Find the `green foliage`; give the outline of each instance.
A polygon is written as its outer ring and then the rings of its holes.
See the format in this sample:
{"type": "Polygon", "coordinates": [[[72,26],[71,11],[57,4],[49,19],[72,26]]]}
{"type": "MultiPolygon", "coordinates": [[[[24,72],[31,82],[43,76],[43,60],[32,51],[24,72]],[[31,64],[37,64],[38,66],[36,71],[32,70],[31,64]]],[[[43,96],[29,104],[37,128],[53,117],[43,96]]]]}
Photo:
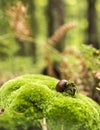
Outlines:
{"type": "Polygon", "coordinates": [[[90,68],[88,69],[94,70],[98,70],[100,67],[99,60],[100,62],[100,51],[90,46],[89,46],[82,44],[80,48],[81,49],[81,53],[86,60],[87,64],[86,62],[87,66],[88,67],[90,68]]]}
{"type": "Polygon", "coordinates": [[[5,37],[6,34],[10,29],[8,21],[8,18],[5,12],[5,10],[4,12],[1,8],[0,11],[0,24],[1,22],[0,26],[0,40],[2,38],[3,39],[1,36],[2,35],[4,35],[5,37]]]}
{"type": "MultiPolygon", "coordinates": [[[[100,119],[99,121],[100,113],[100,108],[94,101],[87,97],[81,94],[77,93],[74,97],[68,96],[63,95],[63,94],[56,91],[55,87],[58,82],[58,80],[54,78],[46,76],[40,75],[25,75],[9,81],[2,86],[0,90],[0,106],[6,109],[5,110],[4,114],[2,114],[2,116],[7,113],[11,114],[11,119],[14,119],[18,121],[16,122],[21,122],[18,124],[22,125],[23,129],[28,126],[34,124],[34,122],[36,126],[39,126],[39,120],[44,119],[42,118],[46,117],[48,126],[49,129],[56,130],[61,130],[61,126],[63,125],[65,129],[74,130],[84,129],[87,130],[96,130],[100,128],[100,119]],[[25,118],[22,122],[21,118],[22,120],[24,117],[25,115],[25,118]],[[31,121],[29,123],[29,125],[27,121],[31,121]],[[27,125],[25,125],[25,122],[27,122],[27,125]]],[[[0,121],[4,118],[0,117],[0,121]]],[[[6,118],[9,119],[9,118],[10,117],[6,118]]],[[[9,122],[8,123],[10,126],[9,122]]]]}
{"type": "Polygon", "coordinates": [[[6,78],[13,74],[16,74],[14,75],[18,74],[33,73],[39,73],[37,72],[41,70],[39,70],[37,71],[36,67],[38,66],[36,65],[37,66],[33,65],[33,59],[30,57],[24,57],[18,56],[20,57],[16,56],[12,56],[5,59],[6,60],[1,60],[0,67],[0,71],[1,75],[4,75],[5,77],[6,78]]]}
{"type": "Polygon", "coordinates": [[[1,22],[0,27],[0,59],[4,59],[15,55],[15,54],[18,50],[19,48],[16,42],[15,36],[14,35],[10,27],[9,23],[9,19],[7,15],[6,16],[6,12],[1,9],[0,10],[0,24],[1,22]]]}
{"type": "Polygon", "coordinates": [[[11,38],[8,37],[2,40],[3,36],[2,37],[0,41],[0,58],[2,59],[9,58],[15,55],[17,52],[19,48],[18,45],[17,45],[15,40],[14,37],[9,37],[11,38]]]}

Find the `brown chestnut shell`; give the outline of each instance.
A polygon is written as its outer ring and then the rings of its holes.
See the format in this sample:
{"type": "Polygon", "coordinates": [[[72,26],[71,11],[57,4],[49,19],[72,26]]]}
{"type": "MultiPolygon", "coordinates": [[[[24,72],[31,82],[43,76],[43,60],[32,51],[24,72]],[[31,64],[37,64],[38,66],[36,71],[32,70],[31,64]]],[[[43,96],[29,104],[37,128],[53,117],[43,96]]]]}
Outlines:
{"type": "Polygon", "coordinates": [[[63,79],[59,81],[56,86],[56,90],[59,92],[64,92],[65,89],[67,84],[67,80],[63,79]]]}

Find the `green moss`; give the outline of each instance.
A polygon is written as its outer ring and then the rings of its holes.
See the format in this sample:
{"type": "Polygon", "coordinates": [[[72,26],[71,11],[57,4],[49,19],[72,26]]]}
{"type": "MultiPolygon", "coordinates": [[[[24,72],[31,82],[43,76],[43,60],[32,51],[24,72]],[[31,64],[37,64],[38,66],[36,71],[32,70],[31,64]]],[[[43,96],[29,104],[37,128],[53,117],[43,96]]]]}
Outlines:
{"type": "MultiPolygon", "coordinates": [[[[64,94],[60,93],[55,90],[55,87],[58,82],[58,80],[54,78],[46,76],[40,75],[24,75],[9,81],[2,86],[0,90],[0,106],[4,108],[5,108],[5,110],[4,114],[9,113],[13,114],[11,119],[19,119],[24,118],[23,122],[28,121],[33,122],[37,125],[39,124],[39,120],[43,118],[44,117],[46,117],[49,129],[56,130],[61,130],[62,125],[64,129],[64,130],[68,129],[69,130],[99,130],[100,126],[100,107],[91,99],[81,94],[75,93],[77,94],[73,97],[69,96],[65,96],[64,94]],[[15,117],[15,113],[17,113],[16,115],[15,117]],[[20,118],[18,118],[19,116],[20,114],[20,118]]],[[[33,125],[30,123],[29,123],[29,124],[33,125]]],[[[1,122],[1,117],[0,120],[1,122]]],[[[21,123],[24,124],[26,123],[21,123]]]]}

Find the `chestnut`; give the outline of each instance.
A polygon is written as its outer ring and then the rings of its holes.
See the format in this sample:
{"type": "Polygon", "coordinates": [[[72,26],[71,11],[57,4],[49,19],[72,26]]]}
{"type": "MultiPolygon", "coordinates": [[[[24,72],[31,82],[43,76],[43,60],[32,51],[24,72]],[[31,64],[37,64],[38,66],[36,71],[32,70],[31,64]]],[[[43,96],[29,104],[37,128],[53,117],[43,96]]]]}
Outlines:
{"type": "Polygon", "coordinates": [[[63,79],[59,81],[56,86],[56,90],[59,92],[64,92],[65,89],[67,85],[67,80],[63,79]]]}

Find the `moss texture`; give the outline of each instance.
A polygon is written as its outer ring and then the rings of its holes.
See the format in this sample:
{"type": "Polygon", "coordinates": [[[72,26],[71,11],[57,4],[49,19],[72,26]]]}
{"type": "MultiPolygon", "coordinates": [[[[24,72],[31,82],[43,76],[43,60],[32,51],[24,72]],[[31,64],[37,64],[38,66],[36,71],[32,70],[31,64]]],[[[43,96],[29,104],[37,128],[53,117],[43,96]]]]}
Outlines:
{"type": "Polygon", "coordinates": [[[39,128],[41,128],[39,124],[39,121],[44,118],[45,116],[47,120],[48,130],[59,130],[63,127],[64,130],[100,130],[100,107],[91,99],[83,95],[78,93],[73,97],[69,96],[65,96],[64,94],[57,92],[55,88],[58,81],[57,79],[51,77],[40,75],[24,75],[7,82],[0,88],[0,107],[5,109],[4,113],[0,115],[0,124],[1,128],[3,127],[3,123],[7,123],[8,125],[7,130],[11,125],[13,129],[13,130],[18,128],[21,127],[21,129],[27,129],[27,126],[25,126],[25,123],[31,126],[33,122],[39,128]],[[15,128],[13,127],[18,126],[15,128]]]}

